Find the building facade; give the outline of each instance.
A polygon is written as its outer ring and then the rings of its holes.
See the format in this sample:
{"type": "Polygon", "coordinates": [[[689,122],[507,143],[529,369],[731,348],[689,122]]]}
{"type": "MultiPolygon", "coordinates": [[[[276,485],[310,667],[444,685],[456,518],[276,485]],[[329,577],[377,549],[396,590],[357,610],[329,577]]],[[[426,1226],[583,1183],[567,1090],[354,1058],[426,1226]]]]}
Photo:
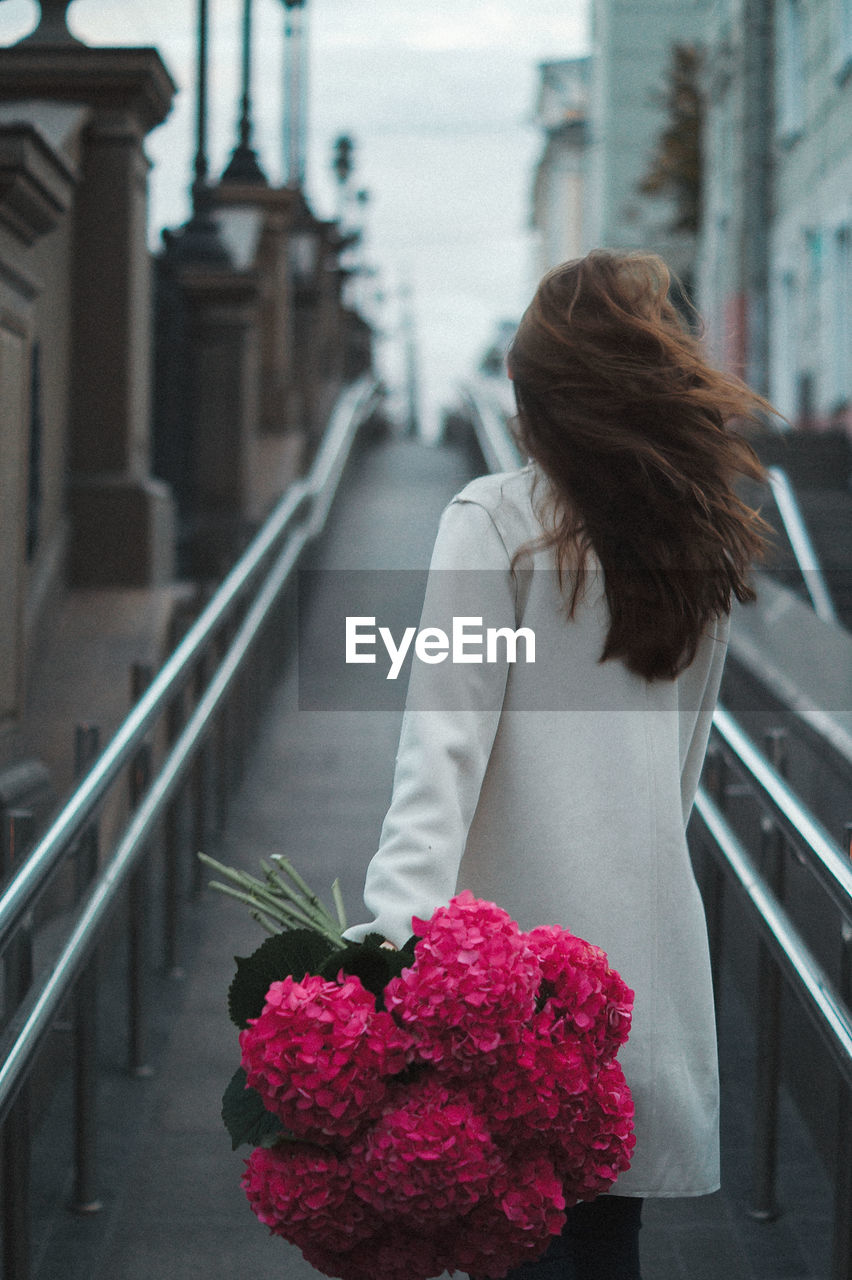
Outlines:
{"type": "Polygon", "coordinates": [[[705,194],[703,227],[698,246],[698,293],[713,355],[766,393],[790,424],[812,429],[848,425],[852,379],[852,3],[845,0],[725,0],[711,7],[706,34],[705,194]]]}
{"type": "Polygon", "coordinates": [[[592,7],[592,47],[589,70],[587,139],[585,153],[585,184],[582,243],[584,252],[596,247],[650,250],[659,253],[680,276],[690,275],[695,241],[691,233],[671,230],[678,216],[674,201],[667,195],[649,197],[639,190],[651,167],[666,120],[663,98],[673,45],[699,42],[706,22],[707,0],[652,0],[647,4],[629,0],[594,0],[592,7]]]}
{"type": "Polygon", "coordinates": [[[594,0],[590,57],[542,64],[537,114],[546,139],[534,180],[533,223],[539,233],[539,269],[596,246],[657,251],[689,286],[706,323],[706,343],[711,357],[767,395],[791,424],[820,429],[837,425],[851,431],[852,367],[852,0],[655,0],[648,5],[631,0],[594,0]],[[663,97],[672,95],[673,53],[696,49],[700,173],[695,227],[678,230],[677,199],[665,190],[648,195],[648,179],[672,122],[663,97]]]}
{"type": "Polygon", "coordinates": [[[586,148],[589,57],[543,62],[539,66],[539,88],[534,117],[544,136],[543,150],[534,173],[531,222],[536,234],[534,271],[536,280],[558,263],[577,257],[582,253],[585,152],[586,148]]]}
{"type": "Polygon", "coordinates": [[[771,229],[769,294],[770,326],[770,396],[781,411],[794,423],[817,427],[841,423],[851,428],[850,403],[852,396],[852,3],[848,0],[780,0],[776,5],[776,85],[774,206],[771,229]]]}
{"type": "Polygon", "coordinates": [[[164,238],[164,250],[153,263],[147,240],[148,159],[144,141],[170,111],[176,86],[156,49],[91,47],[71,36],[61,2],[45,6],[36,30],[0,55],[0,597],[0,815],[13,808],[43,811],[70,782],[70,734],[83,719],[111,732],[126,712],[129,661],[156,666],[167,653],[190,591],[177,575],[206,583],[219,579],[278,498],[311,461],[343,384],[371,365],[370,329],[343,304],[342,238],[338,224],[316,218],[298,188],[270,189],[259,169],[248,180],[232,166],[215,187],[197,165],[192,220],[164,238]]]}

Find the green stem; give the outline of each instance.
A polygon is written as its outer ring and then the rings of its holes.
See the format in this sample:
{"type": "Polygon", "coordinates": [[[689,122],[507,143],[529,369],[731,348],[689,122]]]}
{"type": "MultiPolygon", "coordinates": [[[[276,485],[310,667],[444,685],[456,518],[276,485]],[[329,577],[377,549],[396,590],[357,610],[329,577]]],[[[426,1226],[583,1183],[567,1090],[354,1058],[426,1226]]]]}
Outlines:
{"type": "Polygon", "coordinates": [[[337,877],[332,884],[332,893],[337,913],[339,926],[342,933],[347,928],[347,918],[342,893],[337,877]]]}
{"type": "Polygon", "coordinates": [[[208,855],[199,852],[200,860],[224,878],[224,882],[210,881],[211,887],[249,906],[252,916],[271,933],[303,926],[320,933],[336,946],[343,945],[342,930],[345,926],[345,912],[338,882],[332,886],[338,921],[284,857],[276,854],[272,860],[274,867],[262,860],[261,865],[266,877],[265,881],[237,869],[224,865],[208,855]],[[283,877],[288,873],[296,889],[283,877]]]}

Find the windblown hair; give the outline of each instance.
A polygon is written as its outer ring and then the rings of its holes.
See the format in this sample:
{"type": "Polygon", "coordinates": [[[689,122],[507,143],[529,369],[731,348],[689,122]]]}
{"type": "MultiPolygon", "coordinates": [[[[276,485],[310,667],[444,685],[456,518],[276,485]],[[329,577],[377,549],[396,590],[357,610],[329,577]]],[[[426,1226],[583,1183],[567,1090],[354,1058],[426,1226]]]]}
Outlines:
{"type": "Polygon", "coordinates": [[[696,338],[669,296],[671,276],[664,262],[654,254],[596,250],[545,275],[509,349],[508,363],[515,389],[521,444],[549,479],[552,502],[538,546],[553,546],[563,590],[567,569],[576,570],[566,608],[571,617],[581,596],[588,553],[594,551],[602,567],[611,623],[600,660],[622,659],[631,671],[649,679],[673,678],[691,663],[708,622],[730,610],[733,596],[742,602],[755,597],[747,578],[750,563],[763,554],[765,523],[733,491],[737,476],[761,479],[764,471],[748,442],[727,427],[730,421],[774,412],[769,404],[738,379],[708,366],[696,338]]]}

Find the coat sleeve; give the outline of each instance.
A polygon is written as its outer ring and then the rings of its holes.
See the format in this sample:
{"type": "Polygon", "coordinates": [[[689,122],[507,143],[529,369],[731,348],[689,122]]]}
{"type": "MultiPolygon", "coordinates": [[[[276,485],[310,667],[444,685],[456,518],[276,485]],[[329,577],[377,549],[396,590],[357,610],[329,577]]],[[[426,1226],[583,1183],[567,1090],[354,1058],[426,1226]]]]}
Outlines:
{"type": "MultiPolygon", "coordinates": [[[[399,946],[412,934],[412,916],[426,918],[455,893],[458,871],[500,717],[508,669],[504,662],[453,661],[452,650],[444,661],[430,664],[414,658],[398,748],[391,804],[383,824],[378,850],[367,868],[364,901],[374,920],[346,930],[346,938],[360,941],[368,932],[378,932],[399,946]]],[[[475,502],[455,499],[442,515],[428,577],[420,628],[437,626],[452,638],[453,619],[466,618],[469,634],[488,627],[516,627],[514,587],[507,550],[487,509],[475,502]]],[[[467,643],[465,655],[486,654],[484,646],[467,643]]]]}

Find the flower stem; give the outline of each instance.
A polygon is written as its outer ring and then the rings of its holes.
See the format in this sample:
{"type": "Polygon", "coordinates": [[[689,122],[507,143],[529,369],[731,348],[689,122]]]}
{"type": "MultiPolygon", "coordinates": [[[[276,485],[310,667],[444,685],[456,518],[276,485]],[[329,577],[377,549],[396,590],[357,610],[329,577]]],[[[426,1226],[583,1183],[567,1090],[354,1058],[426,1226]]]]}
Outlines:
{"type": "Polygon", "coordinates": [[[209,886],[249,906],[252,916],[269,932],[305,927],[321,934],[336,946],[343,945],[342,930],[345,926],[345,914],[338,883],[332,886],[338,921],[284,858],[274,855],[272,864],[261,862],[266,880],[261,880],[248,873],[225,865],[205,854],[199,852],[198,857],[222,877],[222,881],[211,881],[209,886]],[[282,873],[289,874],[293,884],[289,884],[282,873]]]}

